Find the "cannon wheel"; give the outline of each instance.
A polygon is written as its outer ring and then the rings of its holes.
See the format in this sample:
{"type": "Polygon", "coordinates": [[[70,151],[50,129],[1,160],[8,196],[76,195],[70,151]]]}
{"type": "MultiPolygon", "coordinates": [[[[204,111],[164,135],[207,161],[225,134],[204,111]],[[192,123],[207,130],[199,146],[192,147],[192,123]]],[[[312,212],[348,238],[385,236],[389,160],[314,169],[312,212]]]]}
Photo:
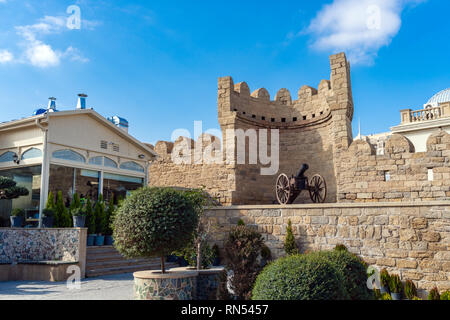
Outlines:
{"type": "Polygon", "coordinates": [[[327,193],[327,189],[325,180],[321,175],[317,174],[311,178],[311,179],[309,183],[309,191],[311,200],[315,203],[324,203],[326,198],[327,193]]]}
{"type": "Polygon", "coordinates": [[[290,180],[286,174],[282,174],[278,177],[276,185],[276,196],[279,203],[283,205],[289,204],[292,196],[293,195],[293,191],[290,184],[290,180]]]}

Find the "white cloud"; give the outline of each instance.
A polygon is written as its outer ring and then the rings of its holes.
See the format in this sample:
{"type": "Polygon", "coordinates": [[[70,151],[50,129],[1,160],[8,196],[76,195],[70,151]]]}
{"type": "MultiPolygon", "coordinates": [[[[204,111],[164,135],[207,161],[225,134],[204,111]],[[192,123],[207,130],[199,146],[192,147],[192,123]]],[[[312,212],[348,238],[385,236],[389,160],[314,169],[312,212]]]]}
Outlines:
{"type": "Polygon", "coordinates": [[[17,26],[16,31],[24,40],[22,44],[25,48],[23,59],[28,63],[34,66],[44,68],[58,66],[60,63],[61,59],[68,57],[71,61],[88,62],[89,60],[83,57],[79,51],[79,50],[70,46],[63,52],[53,49],[51,45],[43,42],[40,38],[50,34],[58,34],[66,30],[66,17],[60,16],[46,16],[33,25],[17,26]]]}
{"type": "Polygon", "coordinates": [[[14,56],[13,55],[10,51],[3,49],[4,50],[0,50],[0,64],[4,64],[10,62],[12,62],[14,60],[14,56]]]}
{"type": "Polygon", "coordinates": [[[420,0],[334,0],[331,4],[325,5],[317,15],[310,23],[305,33],[313,35],[314,39],[312,46],[315,49],[322,51],[345,51],[353,64],[372,64],[380,48],[389,45],[392,40],[400,30],[401,24],[401,13],[408,4],[423,2],[420,0]]]}

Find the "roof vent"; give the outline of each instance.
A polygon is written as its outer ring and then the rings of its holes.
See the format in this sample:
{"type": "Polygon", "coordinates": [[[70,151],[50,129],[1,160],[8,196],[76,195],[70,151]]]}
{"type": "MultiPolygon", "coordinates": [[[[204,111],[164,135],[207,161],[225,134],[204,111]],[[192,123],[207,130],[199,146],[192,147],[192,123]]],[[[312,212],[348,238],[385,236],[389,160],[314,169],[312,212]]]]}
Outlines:
{"type": "Polygon", "coordinates": [[[56,98],[54,97],[50,97],[49,100],[48,105],[48,109],[47,107],[48,112],[54,112],[58,111],[56,109],[56,98]]]}
{"type": "Polygon", "coordinates": [[[128,132],[129,124],[127,120],[123,118],[117,116],[113,116],[113,117],[108,118],[108,120],[118,127],[126,132],[128,132]]]}
{"type": "Polygon", "coordinates": [[[83,110],[86,109],[86,98],[89,97],[85,94],[78,94],[78,98],[77,109],[83,110]]]}

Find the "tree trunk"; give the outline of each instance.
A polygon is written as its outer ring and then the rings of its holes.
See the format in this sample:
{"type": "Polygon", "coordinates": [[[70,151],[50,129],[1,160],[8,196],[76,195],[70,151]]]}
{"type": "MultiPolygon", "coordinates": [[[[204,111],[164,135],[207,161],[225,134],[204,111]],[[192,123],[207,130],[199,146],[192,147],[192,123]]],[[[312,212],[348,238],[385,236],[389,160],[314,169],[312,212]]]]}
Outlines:
{"type": "Polygon", "coordinates": [[[163,255],[161,258],[161,269],[163,274],[166,273],[165,266],[165,258],[163,255]]]}
{"type": "Polygon", "coordinates": [[[197,246],[197,270],[201,270],[201,241],[198,241],[197,246]]]}

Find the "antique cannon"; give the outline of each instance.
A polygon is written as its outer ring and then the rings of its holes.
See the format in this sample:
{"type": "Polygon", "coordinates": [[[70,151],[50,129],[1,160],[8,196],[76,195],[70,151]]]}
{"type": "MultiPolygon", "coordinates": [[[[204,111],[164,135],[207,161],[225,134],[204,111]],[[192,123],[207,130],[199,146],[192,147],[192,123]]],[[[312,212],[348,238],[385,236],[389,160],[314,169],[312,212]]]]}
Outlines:
{"type": "Polygon", "coordinates": [[[315,203],[322,203],[326,200],[327,189],[325,179],[319,174],[314,175],[309,181],[305,174],[305,173],[309,168],[308,164],[303,164],[296,176],[289,177],[284,173],[279,176],[276,183],[276,196],[279,203],[283,205],[292,204],[296,199],[302,190],[308,190],[310,195],[311,200],[315,203]]]}

